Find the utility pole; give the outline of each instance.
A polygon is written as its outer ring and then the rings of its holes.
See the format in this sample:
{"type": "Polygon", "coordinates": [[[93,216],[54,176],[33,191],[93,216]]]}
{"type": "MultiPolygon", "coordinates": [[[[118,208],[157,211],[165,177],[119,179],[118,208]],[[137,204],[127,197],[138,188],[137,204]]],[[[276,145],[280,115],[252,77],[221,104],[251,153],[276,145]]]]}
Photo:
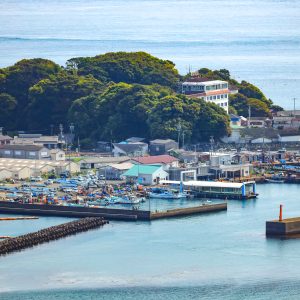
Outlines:
{"type": "Polygon", "coordinates": [[[180,135],[182,127],[181,126],[180,121],[177,125],[177,128],[176,126],[178,133],[178,148],[180,148],[180,135]]]}
{"type": "Polygon", "coordinates": [[[211,146],[210,148],[211,154],[210,154],[212,157],[213,153],[214,139],[214,137],[212,136],[210,136],[210,146],[211,146]]]}
{"type": "Polygon", "coordinates": [[[251,107],[249,104],[248,109],[248,126],[250,129],[250,125],[251,113],[251,107]]]}
{"type": "Polygon", "coordinates": [[[54,126],[52,123],[50,126],[50,132],[51,136],[53,136],[53,132],[54,126]]]}
{"type": "Polygon", "coordinates": [[[294,118],[296,115],[296,99],[294,96],[293,100],[294,104],[294,118]]]}

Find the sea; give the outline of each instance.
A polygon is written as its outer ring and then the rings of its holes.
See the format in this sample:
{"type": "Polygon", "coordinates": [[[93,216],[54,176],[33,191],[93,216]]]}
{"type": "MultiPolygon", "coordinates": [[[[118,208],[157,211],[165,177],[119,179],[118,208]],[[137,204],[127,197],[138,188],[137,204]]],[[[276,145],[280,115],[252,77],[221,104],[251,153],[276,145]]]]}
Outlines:
{"type": "MultiPolygon", "coordinates": [[[[62,65],[70,58],[81,56],[92,56],[112,51],[145,51],[163,59],[168,59],[174,62],[182,75],[190,70],[194,71],[204,67],[214,69],[227,68],[236,80],[245,80],[255,84],[275,103],[287,109],[293,109],[293,98],[300,98],[300,1],[294,0],[116,0],[0,0],[0,67],[6,67],[21,59],[39,57],[48,58],[62,65]]],[[[296,108],[300,108],[300,103],[296,102],[296,108]]]]}
{"type": "MultiPolygon", "coordinates": [[[[228,211],[210,214],[145,222],[113,222],[101,228],[45,244],[0,258],[0,299],[170,299],[300,299],[300,239],[267,239],[265,235],[265,221],[278,218],[279,204],[284,204],[284,217],[300,216],[300,185],[266,184],[257,186],[259,198],[246,201],[228,201],[228,211]]],[[[48,58],[62,65],[71,57],[92,56],[112,51],[145,51],[161,58],[173,61],[181,74],[204,67],[215,69],[225,68],[230,70],[233,78],[252,82],[277,104],[292,110],[294,97],[299,99],[300,87],[300,0],[209,0],[125,0],[0,0],[0,67],[6,67],[21,59],[39,57],[48,58]]],[[[15,236],[71,220],[63,218],[42,217],[38,220],[0,222],[0,235],[15,236]]]]}
{"type": "MultiPolygon", "coordinates": [[[[0,299],[143,299],[300,299],[300,240],[296,238],[292,239],[283,239],[265,238],[265,220],[278,219],[279,205],[283,204],[283,218],[300,216],[300,207],[299,202],[300,186],[296,184],[277,184],[270,183],[257,185],[258,198],[244,201],[228,200],[228,211],[193,216],[158,220],[150,222],[121,222],[113,221],[101,228],[72,236],[38,246],[0,258],[0,299]]],[[[0,222],[0,235],[14,236],[69,221],[67,218],[43,217],[37,220],[0,222]]]]}

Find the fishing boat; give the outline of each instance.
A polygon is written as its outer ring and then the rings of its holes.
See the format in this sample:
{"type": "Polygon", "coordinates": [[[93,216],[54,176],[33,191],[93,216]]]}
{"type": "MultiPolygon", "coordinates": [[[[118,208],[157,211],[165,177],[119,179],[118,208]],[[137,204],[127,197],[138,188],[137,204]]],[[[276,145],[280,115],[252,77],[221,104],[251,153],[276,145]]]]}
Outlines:
{"type": "Polygon", "coordinates": [[[119,204],[138,204],[144,201],[145,201],[145,199],[136,197],[137,196],[131,195],[125,195],[127,196],[119,197],[119,199],[114,203],[119,204]]]}
{"type": "Polygon", "coordinates": [[[284,183],[285,181],[285,180],[282,174],[275,174],[270,178],[266,179],[267,182],[272,183],[284,183]]]}
{"type": "Polygon", "coordinates": [[[163,191],[161,192],[150,192],[149,195],[150,198],[169,199],[183,199],[187,198],[187,194],[183,192],[164,191],[163,191]]]}

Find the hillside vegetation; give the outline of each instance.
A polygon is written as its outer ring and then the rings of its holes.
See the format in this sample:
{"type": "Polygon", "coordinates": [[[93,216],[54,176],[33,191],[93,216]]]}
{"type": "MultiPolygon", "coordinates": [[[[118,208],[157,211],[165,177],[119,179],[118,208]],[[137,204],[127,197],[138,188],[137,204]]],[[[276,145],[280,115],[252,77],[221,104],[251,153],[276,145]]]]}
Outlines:
{"type": "MultiPolygon", "coordinates": [[[[177,134],[176,126],[180,123],[185,133],[186,142],[208,141],[210,134],[218,138],[230,133],[229,118],[223,109],[211,103],[207,103],[198,99],[191,99],[177,93],[178,89],[178,82],[182,79],[175,68],[175,64],[167,60],[162,60],[143,52],[128,53],[124,52],[119,52],[89,57],[83,57],[70,59],[64,68],[49,60],[43,59],[24,59],[9,67],[0,69],[0,124],[7,131],[27,130],[49,134],[52,124],[58,133],[58,126],[61,122],[66,128],[72,121],[75,125],[75,131],[85,145],[92,145],[98,140],[108,140],[117,141],[132,136],[142,136],[146,138],[176,138],[177,134]]],[[[266,98],[260,90],[249,83],[243,82],[239,83],[231,79],[228,70],[213,71],[206,69],[200,69],[199,74],[208,77],[228,80],[232,84],[238,87],[240,93],[231,97],[230,102],[232,110],[243,115],[249,103],[254,107],[253,112],[258,115],[268,115],[272,106],[272,101],[266,98]]]]}

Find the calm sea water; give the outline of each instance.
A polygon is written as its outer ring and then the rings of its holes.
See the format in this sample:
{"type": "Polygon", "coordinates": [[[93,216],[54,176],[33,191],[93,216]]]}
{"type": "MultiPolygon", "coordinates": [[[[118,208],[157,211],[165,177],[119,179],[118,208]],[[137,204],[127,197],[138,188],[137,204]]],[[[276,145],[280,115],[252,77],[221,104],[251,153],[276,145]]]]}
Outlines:
{"type": "MultiPolygon", "coordinates": [[[[277,218],[280,203],[284,204],[284,217],[300,216],[299,194],[300,185],[271,184],[258,186],[259,197],[255,200],[241,201],[229,201],[228,211],[203,215],[149,222],[112,222],[102,228],[73,236],[0,258],[0,299],[86,299],[263,299],[300,299],[300,239],[285,240],[265,238],[265,220],[277,218]]],[[[43,218],[31,221],[4,222],[0,224],[0,235],[9,234],[19,234],[70,220],[62,218],[43,218]]]]}
{"type": "Polygon", "coordinates": [[[134,51],[143,50],[162,58],[174,61],[181,73],[188,72],[189,65],[194,71],[200,67],[217,68],[227,68],[237,80],[245,79],[258,85],[274,102],[287,108],[292,108],[292,98],[300,95],[300,2],[296,0],[214,0],[208,1],[198,0],[90,0],[0,0],[0,67],[11,65],[21,58],[43,57],[51,59],[61,64],[71,57],[96,55],[110,51],[134,51]]]}

